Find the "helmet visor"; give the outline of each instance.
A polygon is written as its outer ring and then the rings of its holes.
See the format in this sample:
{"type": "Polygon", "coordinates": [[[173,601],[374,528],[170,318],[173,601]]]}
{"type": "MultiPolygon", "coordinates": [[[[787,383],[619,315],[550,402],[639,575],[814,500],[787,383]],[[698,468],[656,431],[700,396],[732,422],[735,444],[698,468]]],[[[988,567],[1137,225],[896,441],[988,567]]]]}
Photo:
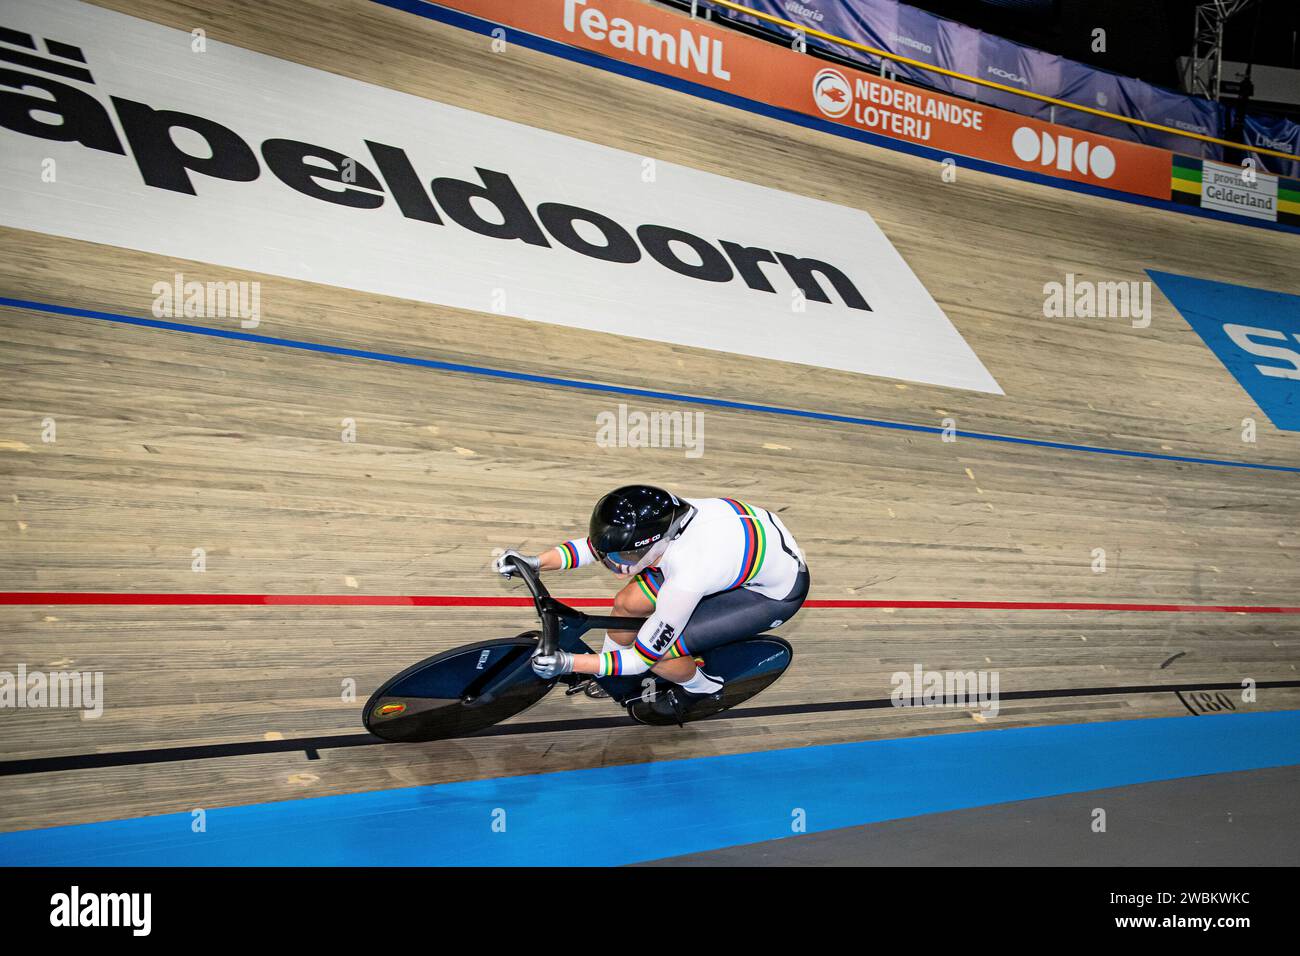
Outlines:
{"type": "Polygon", "coordinates": [[[636,574],[645,569],[653,558],[654,544],[636,549],[628,549],[606,553],[596,552],[597,556],[606,567],[618,574],[627,575],[636,574]]]}

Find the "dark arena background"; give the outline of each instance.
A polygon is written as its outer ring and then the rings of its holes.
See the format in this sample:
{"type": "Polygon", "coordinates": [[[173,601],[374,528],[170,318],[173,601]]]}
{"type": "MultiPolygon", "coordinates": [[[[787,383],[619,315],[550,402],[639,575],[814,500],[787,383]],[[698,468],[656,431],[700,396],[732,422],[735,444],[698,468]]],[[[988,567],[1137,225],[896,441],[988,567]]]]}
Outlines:
{"type": "MultiPolygon", "coordinates": [[[[1300,861],[1300,433],[1300,22],[1291,2],[1166,3],[590,0],[1,0],[0,47],[0,860],[6,867],[885,866],[1293,866],[1300,861]],[[504,549],[536,556],[567,540],[583,543],[596,499],[631,482],[661,486],[689,500],[729,497],[777,515],[804,553],[812,587],[797,617],[777,624],[764,692],[683,726],[638,724],[623,704],[532,673],[538,614],[525,580],[493,570],[504,549]],[[486,685],[408,692],[381,714],[391,676],[434,655],[519,635],[510,694],[478,711],[486,685]],[[405,743],[383,736],[380,718],[435,707],[487,717],[405,743]]],[[[598,565],[541,575],[556,602],[604,616],[621,584],[598,565]]],[[[1176,908],[1174,918],[1246,919],[1250,905],[1176,908]]],[[[1089,911],[1100,922],[1151,914],[1107,899],[1089,911]]],[[[1182,888],[1234,890],[1208,877],[1182,888]]]]}

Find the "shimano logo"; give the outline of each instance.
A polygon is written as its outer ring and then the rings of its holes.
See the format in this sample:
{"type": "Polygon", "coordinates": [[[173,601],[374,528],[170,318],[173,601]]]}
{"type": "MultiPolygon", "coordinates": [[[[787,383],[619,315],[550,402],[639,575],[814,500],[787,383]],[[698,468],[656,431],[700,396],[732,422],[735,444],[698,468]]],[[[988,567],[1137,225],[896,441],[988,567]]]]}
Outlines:
{"type": "Polygon", "coordinates": [[[1085,140],[1075,141],[1072,136],[1064,134],[1054,135],[1046,129],[1040,132],[1030,127],[1019,127],[1012,136],[1012,145],[1015,155],[1024,162],[1053,167],[1060,172],[1074,171],[1103,180],[1109,179],[1116,170],[1116,159],[1112,150],[1103,144],[1092,145],[1085,140]]]}
{"type": "Polygon", "coordinates": [[[1007,81],[1023,85],[1027,85],[1027,80],[1024,76],[1012,73],[995,66],[988,66],[987,72],[1007,81]]]}
{"type": "Polygon", "coordinates": [[[929,54],[933,54],[933,45],[909,37],[895,33],[890,36],[891,41],[897,44],[915,49],[929,54]]]}

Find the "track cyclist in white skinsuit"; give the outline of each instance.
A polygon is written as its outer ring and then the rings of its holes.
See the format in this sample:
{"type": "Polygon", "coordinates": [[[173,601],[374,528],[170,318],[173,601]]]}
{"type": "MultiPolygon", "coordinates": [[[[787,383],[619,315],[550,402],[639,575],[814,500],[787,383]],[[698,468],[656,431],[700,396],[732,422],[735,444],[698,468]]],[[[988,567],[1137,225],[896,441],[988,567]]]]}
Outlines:
{"type": "Polygon", "coordinates": [[[631,578],[615,597],[613,616],[648,618],[639,630],[609,631],[599,654],[571,654],[563,651],[533,658],[532,668],[545,679],[571,673],[599,676],[640,674],[648,670],[680,686],[652,703],[654,712],[678,718],[697,700],[721,700],[722,682],[698,668],[695,658],[711,649],[780,626],[797,612],[808,595],[809,577],[805,558],[788,529],[773,513],[733,498],[683,499],[655,486],[630,484],[603,496],[593,510],[588,538],[565,542],[535,557],[508,550],[496,561],[495,570],[509,577],[513,569],[505,560],[515,556],[539,571],[567,570],[599,561],[621,578],[631,578]]]}

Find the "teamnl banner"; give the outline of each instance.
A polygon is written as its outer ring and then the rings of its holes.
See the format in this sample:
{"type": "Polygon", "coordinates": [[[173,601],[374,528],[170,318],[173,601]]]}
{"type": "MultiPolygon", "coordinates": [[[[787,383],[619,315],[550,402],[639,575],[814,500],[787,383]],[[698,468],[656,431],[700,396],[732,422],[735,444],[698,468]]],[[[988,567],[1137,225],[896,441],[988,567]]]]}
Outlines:
{"type": "MultiPolygon", "coordinates": [[[[1218,103],[1170,91],[1020,44],[891,0],[743,0],[743,6],[822,32],[970,76],[1190,132],[1218,137],[1224,119],[1218,103]]],[[[894,61],[886,67],[918,84],[1031,116],[1197,156],[1219,157],[1221,148],[1194,139],[1138,127],[1075,110],[1066,110],[1028,98],[894,61]]],[[[878,63],[878,59],[858,49],[807,34],[806,42],[869,65],[878,63]]],[[[714,7],[718,15],[793,36],[792,30],[725,7],[714,7]]]]}
{"type": "Polygon", "coordinates": [[[0,80],[7,88],[0,96],[0,225],[322,284],[581,329],[1000,395],[999,386],[868,212],[685,167],[445,104],[214,41],[195,53],[190,33],[73,0],[5,0],[0,18],[0,80]]]}
{"type": "Polygon", "coordinates": [[[419,0],[378,0],[387,5],[420,13],[439,5],[472,14],[491,22],[538,35],[707,87],[893,139],[924,145],[949,155],[971,157],[1024,170],[1161,199],[1170,199],[1172,159],[1168,151],[1100,135],[1081,135],[1077,130],[911,86],[847,67],[829,66],[825,61],[673,11],[632,0],[535,0],[523,5],[514,0],[445,0],[437,5],[419,0]]]}

